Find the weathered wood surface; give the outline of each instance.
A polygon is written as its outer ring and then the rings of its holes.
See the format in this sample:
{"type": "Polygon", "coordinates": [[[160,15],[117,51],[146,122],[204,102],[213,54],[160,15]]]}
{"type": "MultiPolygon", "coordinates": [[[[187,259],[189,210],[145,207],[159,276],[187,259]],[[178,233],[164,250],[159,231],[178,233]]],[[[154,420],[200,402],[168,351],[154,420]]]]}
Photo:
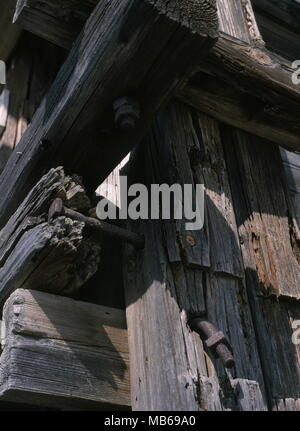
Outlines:
{"type": "Polygon", "coordinates": [[[222,136],[238,228],[246,278],[246,284],[256,335],[269,402],[272,409],[293,410],[299,405],[288,401],[299,398],[300,367],[299,360],[299,347],[292,343],[293,322],[300,319],[299,303],[294,299],[299,299],[299,232],[283,171],[279,150],[276,146],[264,141],[257,142],[257,138],[236,130],[223,126],[222,136]]]}
{"type": "Polygon", "coordinates": [[[231,173],[232,189],[240,203],[236,208],[241,246],[244,256],[245,267],[257,273],[258,280],[257,287],[257,294],[266,295],[284,296],[296,299],[300,298],[300,290],[299,228],[295,219],[295,214],[289,198],[289,194],[283,174],[283,168],[279,150],[277,146],[270,143],[261,142],[254,137],[243,132],[229,128],[225,128],[223,137],[231,173]]]}
{"type": "Polygon", "coordinates": [[[5,326],[5,333],[0,360],[0,399],[16,402],[36,404],[62,409],[75,408],[91,408],[96,409],[125,408],[130,406],[129,385],[129,357],[125,315],[123,311],[96,305],[35,291],[19,289],[6,302],[3,315],[5,326]]]}
{"type": "Polygon", "coordinates": [[[274,406],[273,411],[300,411],[300,399],[287,398],[285,399],[278,399],[274,400],[274,406]]]}
{"type": "Polygon", "coordinates": [[[231,410],[240,411],[266,411],[267,409],[261,393],[260,388],[256,381],[252,381],[245,379],[233,379],[226,385],[221,386],[216,378],[209,378],[201,377],[200,380],[201,403],[203,410],[210,411],[233,411],[231,410]],[[219,402],[222,398],[223,403],[219,402]]]}
{"type": "MultiPolygon", "coordinates": [[[[207,185],[206,200],[212,202],[207,206],[206,231],[207,240],[205,244],[210,259],[204,265],[200,254],[197,261],[191,261],[192,251],[183,245],[175,225],[166,232],[166,221],[146,221],[130,222],[130,228],[146,235],[146,249],[138,253],[127,247],[124,256],[125,261],[124,272],[127,320],[131,361],[132,409],[137,410],[232,410],[251,409],[262,410],[267,408],[262,371],[248,301],[244,287],[241,269],[241,256],[237,257],[233,265],[226,256],[239,251],[235,219],[228,187],[228,175],[224,164],[219,130],[215,121],[177,104],[172,104],[154,123],[150,137],[134,153],[126,169],[131,182],[152,183],[169,182],[171,178],[180,183],[183,178],[198,181],[201,175],[207,185]],[[188,326],[189,315],[206,316],[227,335],[233,348],[236,365],[230,372],[226,371],[220,361],[204,350],[199,336],[191,332],[188,326]],[[222,386],[222,391],[214,390],[212,406],[201,385],[202,380],[212,378],[216,387],[222,386]],[[242,392],[254,394],[243,402],[236,385],[231,380],[245,380],[242,392]],[[217,240],[215,228],[219,229],[223,226],[224,241],[218,241],[220,250],[216,251],[217,240]],[[227,209],[222,225],[221,220],[225,205],[227,209]],[[168,364],[167,373],[160,364],[168,364]],[[249,390],[247,380],[254,381],[249,390]],[[156,156],[159,147],[161,157],[156,156]],[[172,252],[171,247],[181,252],[172,252]]],[[[203,233],[195,231],[193,244],[197,246],[197,241],[203,233]]]]}
{"type": "Polygon", "coordinates": [[[14,23],[38,36],[66,49],[70,49],[74,41],[80,32],[86,20],[99,0],[64,0],[63,3],[59,0],[50,1],[48,0],[18,0],[15,13],[13,19],[14,23]]]}
{"type": "Polygon", "coordinates": [[[299,410],[299,346],[292,344],[293,322],[300,319],[298,302],[293,299],[299,297],[299,239],[294,210],[283,172],[283,166],[277,146],[244,133],[218,124],[216,120],[173,103],[156,121],[148,138],[132,156],[127,171],[132,176],[130,181],[144,183],[181,182],[181,177],[206,185],[206,234],[209,259],[205,267],[201,258],[197,262],[189,260],[189,249],[183,249],[179,231],[174,227],[166,229],[166,221],[130,222],[130,228],[146,234],[146,249],[138,254],[126,248],[124,269],[130,351],[133,359],[131,364],[132,406],[134,410],[163,408],[167,410],[183,409],[226,410],[299,410]],[[203,315],[224,332],[232,344],[236,365],[231,372],[226,371],[220,362],[204,351],[198,337],[189,331],[187,324],[188,315],[203,315]],[[157,363],[168,363],[168,373],[163,372],[157,363]]]}
{"type": "Polygon", "coordinates": [[[180,98],[200,111],[204,112],[225,123],[267,139],[293,151],[300,149],[300,128],[297,114],[300,104],[300,86],[292,83],[292,75],[295,71],[292,67],[290,62],[270,52],[261,46],[255,47],[226,35],[222,35],[210,54],[199,68],[199,72],[191,80],[178,94],[180,98]]]}
{"type": "Polygon", "coordinates": [[[44,41],[40,40],[32,35],[28,34],[24,34],[20,40],[7,66],[7,82],[5,89],[10,92],[10,97],[8,111],[8,116],[4,133],[0,137],[0,172],[2,171],[15,147],[19,142],[23,134],[31,120],[36,109],[40,103],[45,93],[49,88],[62,61],[59,49],[44,41]]]}
{"type": "MultiPolygon", "coordinates": [[[[237,127],[277,143],[292,150],[299,150],[300,146],[298,118],[296,114],[300,108],[300,87],[293,84],[291,78],[293,71],[290,62],[279,57],[263,47],[264,43],[251,4],[250,0],[238,0],[234,1],[218,0],[217,5],[221,32],[219,40],[208,59],[202,62],[201,73],[179,92],[179,97],[187,103],[227,124],[237,127]]],[[[279,2],[275,2],[274,9],[279,10],[279,2]]],[[[283,40],[288,37],[285,33],[283,40]]],[[[31,0],[35,3],[41,3],[31,0]]]]}
{"type": "Polygon", "coordinates": [[[65,217],[61,217],[51,222],[47,222],[47,212],[53,198],[60,196],[68,205],[73,206],[76,201],[75,209],[89,204],[82,187],[71,178],[65,176],[62,168],[53,169],[38,182],[0,233],[0,302],[2,303],[12,291],[20,287],[31,289],[44,290],[55,293],[68,294],[78,289],[96,272],[100,259],[100,253],[101,249],[99,240],[91,238],[84,230],[84,223],[73,221],[65,217]],[[77,200],[73,199],[77,194],[77,200]]]}
{"type": "Polygon", "coordinates": [[[218,10],[218,14],[220,25],[220,30],[224,33],[228,34],[235,38],[243,41],[247,43],[251,42],[247,20],[245,18],[245,1],[239,0],[233,1],[221,0],[217,1],[218,10]]]}
{"type": "Polygon", "coordinates": [[[3,61],[7,61],[9,58],[19,39],[21,32],[21,27],[12,24],[12,19],[14,12],[15,4],[15,0],[1,0],[0,29],[0,59],[3,61]]]}
{"type": "Polygon", "coordinates": [[[167,3],[150,0],[115,0],[111,1],[106,0],[100,2],[87,22],[64,65],[21,140],[18,150],[22,155],[13,153],[0,178],[0,225],[4,224],[26,194],[39,175],[37,167],[46,165],[54,166],[63,165],[68,172],[75,172],[83,176],[89,191],[93,191],[128,152],[145,134],[156,112],[187,76],[198,62],[200,56],[206,54],[216,40],[218,23],[214,0],[188,1],[179,4],[173,1],[167,3]],[[126,133],[117,130],[113,122],[113,103],[119,96],[134,95],[141,105],[141,117],[134,130],[126,133]]]}

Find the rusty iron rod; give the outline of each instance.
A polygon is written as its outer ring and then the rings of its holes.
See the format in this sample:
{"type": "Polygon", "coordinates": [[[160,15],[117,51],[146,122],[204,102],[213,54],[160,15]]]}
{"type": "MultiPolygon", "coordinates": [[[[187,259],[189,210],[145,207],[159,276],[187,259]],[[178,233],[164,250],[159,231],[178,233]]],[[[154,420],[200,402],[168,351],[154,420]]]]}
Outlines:
{"type": "Polygon", "coordinates": [[[221,359],[225,368],[232,368],[235,364],[235,363],[231,348],[228,341],[223,333],[217,330],[217,328],[210,322],[201,318],[192,318],[189,323],[192,330],[198,333],[205,344],[215,355],[221,359]]]}
{"type": "Polygon", "coordinates": [[[104,234],[115,238],[132,244],[137,248],[142,249],[145,245],[145,240],[143,236],[129,230],[118,227],[106,222],[93,218],[84,215],[78,212],[64,206],[62,201],[59,197],[52,202],[48,214],[48,220],[61,216],[65,216],[73,220],[76,220],[84,223],[89,228],[91,228],[103,233],[104,234]]]}

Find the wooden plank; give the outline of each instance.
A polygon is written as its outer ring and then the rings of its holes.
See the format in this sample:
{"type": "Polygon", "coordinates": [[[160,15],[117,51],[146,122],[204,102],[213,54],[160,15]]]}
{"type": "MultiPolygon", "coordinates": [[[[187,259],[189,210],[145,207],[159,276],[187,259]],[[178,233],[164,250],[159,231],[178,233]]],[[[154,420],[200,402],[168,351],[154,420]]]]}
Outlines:
{"type": "Polygon", "coordinates": [[[240,241],[246,267],[257,273],[257,294],[267,296],[271,295],[282,296],[298,299],[300,295],[300,286],[299,253],[297,243],[299,239],[299,229],[294,219],[283,172],[281,157],[277,146],[263,141],[243,132],[224,127],[223,140],[226,150],[227,163],[230,174],[232,192],[235,196],[236,215],[239,228],[240,241]]]}
{"type": "MultiPolygon", "coordinates": [[[[201,68],[204,73],[198,73],[198,79],[194,79],[179,93],[179,97],[187,103],[227,124],[237,127],[277,143],[292,150],[299,150],[300,146],[299,137],[299,124],[297,114],[300,103],[300,87],[293,84],[291,78],[293,71],[290,62],[273,54],[270,50],[263,48],[263,41],[249,0],[240,0],[236,1],[218,0],[218,15],[222,32],[219,42],[213,50],[208,63],[204,61],[201,68]],[[210,62],[214,64],[212,69],[210,62]]],[[[275,8],[279,9],[278,1],[275,8]]]]}
{"type": "Polygon", "coordinates": [[[207,217],[206,222],[209,226],[209,236],[211,268],[214,273],[218,273],[230,275],[235,277],[242,278],[244,273],[237,232],[237,228],[227,171],[219,126],[217,121],[205,115],[194,112],[193,117],[194,117],[195,133],[198,139],[195,139],[195,145],[193,155],[193,175],[197,183],[204,183],[206,190],[206,199],[207,217]]]}
{"type": "Polygon", "coordinates": [[[220,31],[245,42],[250,44],[250,38],[248,25],[244,15],[243,2],[240,0],[233,1],[221,0],[217,1],[218,10],[218,14],[220,25],[220,31]]]}
{"type": "MultiPolygon", "coordinates": [[[[71,49],[73,43],[80,32],[85,22],[97,4],[99,0],[86,0],[82,1],[76,0],[68,0],[68,2],[64,2],[63,9],[59,0],[50,1],[48,0],[18,0],[13,21],[28,31],[33,33],[49,41],[67,49],[71,49]]],[[[249,20],[245,19],[245,11],[248,11],[248,18],[252,10],[250,0],[241,0],[230,2],[223,0],[217,0],[218,15],[220,24],[221,31],[246,42],[252,41],[249,34],[249,20]]]]}
{"type": "MultiPolygon", "coordinates": [[[[231,372],[232,377],[255,381],[264,400],[265,406],[267,405],[264,380],[255,333],[248,299],[244,283],[238,279],[218,274],[206,274],[206,315],[208,320],[214,323],[216,327],[224,333],[230,342],[236,363],[234,368],[231,372]]],[[[227,372],[219,361],[212,357],[219,380],[227,379],[227,372]]]]}
{"type": "Polygon", "coordinates": [[[42,40],[30,34],[24,34],[11,58],[7,68],[7,81],[5,89],[10,92],[10,96],[6,128],[0,139],[0,172],[2,171],[15,147],[16,147],[28,125],[31,121],[34,113],[52,82],[62,61],[59,49],[42,40]]]}
{"type": "Polygon", "coordinates": [[[256,277],[254,272],[247,269],[247,287],[252,307],[253,319],[255,324],[260,355],[265,378],[265,382],[269,395],[272,408],[276,405],[276,399],[300,398],[299,384],[300,380],[300,363],[299,359],[300,347],[293,344],[292,340],[293,330],[292,325],[295,320],[299,320],[300,316],[299,304],[290,302],[281,297],[279,301],[270,298],[266,299],[258,298],[255,292],[256,277]]]}
{"type": "Polygon", "coordinates": [[[1,287],[0,292],[0,305],[6,299],[11,292],[18,288],[43,290],[57,294],[68,295],[79,289],[97,271],[100,260],[100,245],[84,237],[84,223],[75,222],[63,217],[50,223],[43,223],[39,220],[35,221],[36,225],[27,229],[14,245],[15,247],[6,258],[5,263],[0,270],[1,287]]]}
{"type": "MultiPolygon", "coordinates": [[[[100,258],[100,252],[101,248],[99,240],[91,238],[84,230],[84,223],[75,222],[65,217],[61,217],[48,223],[47,218],[47,212],[53,197],[63,196],[66,201],[74,204],[74,195],[71,191],[75,189],[78,195],[79,184],[74,183],[72,179],[65,176],[62,168],[51,171],[39,181],[5,227],[0,233],[0,300],[1,304],[13,290],[20,288],[32,288],[62,294],[69,294],[80,287],[97,271],[100,258]]],[[[86,202],[86,196],[81,199],[81,204],[76,202],[77,206],[82,206],[82,202],[86,202]]]]}
{"type": "Polygon", "coordinates": [[[80,32],[86,20],[97,4],[99,0],[69,0],[62,3],[58,0],[51,1],[47,0],[18,0],[13,21],[18,25],[26,30],[31,32],[38,36],[66,49],[70,49],[74,41],[80,32]]]}
{"type": "Polygon", "coordinates": [[[274,402],[274,406],[273,410],[276,411],[300,411],[300,399],[286,398],[288,399],[275,399],[274,402]]]}
{"type": "MultiPolygon", "coordinates": [[[[171,244],[175,248],[178,241],[176,229],[166,233],[164,220],[128,221],[130,229],[143,233],[146,238],[146,248],[138,253],[126,246],[124,254],[124,274],[127,320],[131,361],[132,410],[197,410],[205,408],[205,395],[199,390],[202,378],[214,377],[217,383],[213,390],[214,405],[209,406],[211,410],[225,409],[234,410],[239,409],[235,399],[238,393],[233,391],[225,396],[217,389],[224,381],[224,391],[229,377],[257,382],[256,400],[245,400],[244,409],[251,405],[259,409],[262,403],[266,409],[266,399],[262,372],[249,305],[238,265],[233,266],[239,270],[239,277],[230,273],[232,266],[220,259],[222,267],[214,263],[215,275],[210,262],[208,266],[191,264],[182,252],[181,260],[173,260],[175,253],[171,253],[171,244]],[[204,316],[216,324],[230,339],[235,354],[236,366],[231,371],[226,371],[219,359],[214,358],[210,352],[205,351],[198,335],[189,331],[188,320],[191,315],[204,316]],[[168,362],[168,369],[158,366],[168,362]]],[[[181,181],[182,176],[193,177],[197,163],[200,176],[201,167],[206,169],[205,176],[207,184],[213,185],[217,183],[216,172],[223,171],[219,174],[221,178],[220,195],[228,190],[228,181],[225,174],[222,148],[214,120],[203,120],[203,132],[201,131],[199,118],[188,107],[175,104],[158,116],[150,136],[134,151],[126,168],[129,183],[141,183],[146,185],[167,182],[172,178],[174,183],[181,181]],[[178,166],[184,166],[184,170],[173,170],[174,159],[178,166]],[[210,155],[202,160],[203,153],[210,155]],[[209,142],[216,139],[216,143],[209,142]],[[186,161],[188,155],[190,162],[186,161]]],[[[224,226],[231,220],[229,231],[234,229],[234,215],[231,209],[225,215],[224,226]]],[[[209,207],[206,222],[212,217],[212,229],[220,227],[221,223],[215,223],[209,207]]],[[[225,207],[218,201],[220,220],[225,207]]],[[[215,246],[210,252],[211,262],[215,262],[215,246]]],[[[239,249],[239,245],[232,240],[232,252],[239,249]]],[[[208,233],[208,245],[212,234],[209,226],[208,233]]],[[[232,237],[237,241],[236,232],[231,232],[232,237]]],[[[226,244],[220,243],[220,247],[226,249],[226,244]]],[[[216,257],[225,255],[222,250],[216,257]]]]}
{"type": "MultiPolygon", "coordinates": [[[[193,126],[193,121],[189,111],[183,105],[171,103],[168,107],[155,123],[152,132],[151,141],[143,145],[148,158],[152,161],[154,175],[153,184],[167,184],[171,186],[178,183],[182,188],[186,185],[191,185],[193,192],[193,205],[196,205],[195,188],[195,183],[191,169],[191,152],[194,146],[195,136],[193,126]]],[[[210,254],[207,224],[205,224],[203,229],[190,230],[186,229],[186,224],[192,220],[187,220],[183,210],[183,218],[178,220],[169,219],[163,221],[165,235],[170,262],[174,263],[184,261],[189,266],[201,268],[210,266],[210,254]]]]}
{"type": "Polygon", "coordinates": [[[0,399],[16,402],[23,402],[64,409],[72,407],[87,408],[122,408],[129,407],[129,374],[128,370],[129,358],[125,315],[123,311],[34,291],[19,289],[6,301],[3,317],[6,328],[4,349],[0,358],[0,399]]]}
{"type": "Polygon", "coordinates": [[[21,32],[21,28],[17,25],[12,25],[12,19],[14,11],[15,5],[15,0],[2,0],[1,3],[0,28],[0,60],[7,61],[9,58],[19,39],[21,32]]]}
{"type": "Polygon", "coordinates": [[[266,44],[261,33],[260,28],[257,22],[257,17],[253,9],[252,0],[241,0],[243,11],[244,18],[246,22],[248,29],[249,34],[250,42],[253,45],[258,45],[262,46],[266,44]]]}
{"type": "Polygon", "coordinates": [[[293,322],[299,319],[299,303],[294,300],[299,298],[299,252],[297,247],[299,235],[289,200],[288,191],[282,171],[282,164],[278,148],[268,142],[257,142],[257,138],[236,130],[223,127],[223,141],[231,187],[245,269],[247,292],[250,304],[269,403],[272,409],[276,409],[276,399],[299,399],[299,382],[300,376],[299,347],[292,343],[293,322]]]}
{"type": "Polygon", "coordinates": [[[61,164],[69,171],[82,175],[89,192],[94,190],[109,173],[144,135],[154,115],[191,71],[199,60],[198,54],[206,54],[216,40],[217,34],[217,19],[214,1],[208,0],[185,2],[179,6],[176,1],[165,3],[152,0],[110,0],[100,2],[88,21],[54,83],[34,117],[30,127],[23,136],[18,149],[21,154],[13,154],[1,175],[0,186],[0,226],[4,224],[40,175],[36,166],[57,166],[61,164]],[[136,96],[141,106],[141,117],[133,131],[122,132],[113,125],[113,103],[118,97],[130,94],[136,96]]]}
{"type": "Polygon", "coordinates": [[[261,393],[260,388],[256,381],[252,381],[245,379],[232,379],[227,382],[227,387],[221,385],[215,377],[202,377],[200,381],[201,404],[203,409],[207,411],[266,411],[267,409],[261,393]]]}
{"type": "Polygon", "coordinates": [[[221,35],[218,42],[209,55],[199,68],[199,73],[192,78],[189,84],[178,93],[180,99],[201,111],[225,123],[267,139],[293,151],[300,151],[300,130],[298,118],[296,114],[299,110],[300,96],[300,86],[292,83],[292,75],[295,71],[291,66],[290,62],[261,47],[255,47],[226,35],[221,35]]]}
{"type": "Polygon", "coordinates": [[[206,375],[206,363],[200,338],[191,333],[187,327],[185,311],[180,309],[178,302],[172,274],[158,248],[160,240],[152,221],[148,221],[142,232],[146,234],[147,247],[141,256],[129,256],[125,268],[125,291],[127,307],[126,311],[129,341],[131,380],[131,397],[133,410],[168,411],[196,411],[200,409],[196,388],[198,384],[198,375],[206,375]],[[162,364],[168,364],[167,370],[162,364]]]}
{"type": "MultiPolygon", "coordinates": [[[[198,79],[194,79],[179,93],[179,97],[187,103],[223,122],[256,134],[293,150],[299,150],[300,146],[299,135],[299,123],[296,113],[299,109],[300,103],[300,88],[292,83],[291,76],[294,71],[288,61],[274,55],[267,49],[263,48],[264,42],[256,21],[250,0],[238,0],[234,1],[218,0],[218,15],[222,32],[220,39],[209,58],[209,63],[203,61],[201,69],[205,74],[199,72],[198,79]],[[215,64],[212,70],[211,61],[215,64]]],[[[42,25],[31,26],[32,31],[42,25]]],[[[32,0],[36,7],[40,2],[32,0]]],[[[275,8],[279,10],[279,3],[277,2],[275,8]]]]}

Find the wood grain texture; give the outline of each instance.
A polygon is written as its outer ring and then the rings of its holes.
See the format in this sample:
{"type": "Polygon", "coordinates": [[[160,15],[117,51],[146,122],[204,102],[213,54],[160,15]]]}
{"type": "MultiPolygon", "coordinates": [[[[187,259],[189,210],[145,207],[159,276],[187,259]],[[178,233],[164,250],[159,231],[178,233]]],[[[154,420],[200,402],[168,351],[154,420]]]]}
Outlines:
{"type": "MultiPolygon", "coordinates": [[[[166,232],[164,220],[130,222],[128,227],[146,235],[146,248],[140,253],[126,247],[124,254],[124,273],[127,320],[131,363],[132,410],[196,410],[203,409],[214,410],[267,409],[264,381],[249,304],[243,281],[241,256],[237,255],[234,265],[226,264],[225,253],[228,244],[228,256],[239,251],[234,213],[230,203],[230,194],[226,203],[227,213],[219,200],[211,193],[211,200],[218,205],[214,213],[211,206],[207,206],[207,234],[210,259],[207,266],[191,264],[183,252],[176,256],[178,248],[178,233],[175,228],[166,232]],[[205,351],[198,335],[189,331],[188,320],[191,315],[206,317],[225,333],[230,340],[235,353],[236,367],[227,373],[219,359],[214,358],[209,351],[205,351]],[[220,229],[216,216],[224,220],[223,226],[232,231],[233,242],[228,234],[224,243],[220,242],[220,253],[216,249],[216,244],[211,248],[213,235],[211,229],[220,229]],[[244,404],[236,389],[227,390],[224,397],[222,391],[236,379],[255,381],[248,390],[246,382],[241,393],[250,394],[244,404]],[[212,396],[215,402],[208,405],[209,399],[200,383],[208,377],[215,382],[212,396]],[[168,371],[158,365],[168,363],[168,371]]],[[[157,119],[148,138],[134,152],[126,169],[130,182],[147,184],[169,182],[171,178],[180,183],[183,174],[197,182],[200,175],[205,178],[205,183],[212,186],[217,184],[216,173],[222,165],[220,195],[228,191],[228,180],[224,162],[219,130],[214,121],[192,111],[188,107],[173,103],[157,119]],[[156,157],[158,145],[160,149],[160,158],[156,157]],[[175,170],[174,166],[185,166],[175,170]]]]}
{"type": "MultiPolygon", "coordinates": [[[[191,169],[191,162],[190,157],[196,137],[192,122],[192,118],[188,110],[180,104],[171,104],[165,112],[159,116],[152,129],[152,133],[150,142],[144,146],[149,146],[149,151],[145,150],[149,159],[152,163],[153,169],[153,184],[167,184],[171,186],[178,183],[182,188],[186,185],[191,185],[193,192],[193,205],[196,205],[195,183],[191,169]]],[[[167,248],[170,261],[174,263],[183,261],[189,266],[201,268],[210,266],[210,258],[209,241],[207,228],[207,224],[204,225],[204,229],[190,230],[186,229],[186,223],[191,222],[187,218],[182,207],[183,218],[178,220],[172,218],[163,221],[165,238],[167,243],[167,248]],[[177,241],[173,242],[176,237],[177,241]]]]}
{"type": "Polygon", "coordinates": [[[225,385],[220,384],[217,379],[212,377],[208,378],[202,377],[200,380],[201,402],[203,410],[208,411],[266,411],[267,409],[261,393],[260,388],[256,381],[252,381],[245,379],[232,379],[225,385]]]}
{"type": "Polygon", "coordinates": [[[299,299],[300,274],[299,245],[299,228],[295,219],[295,215],[290,204],[289,195],[283,175],[282,163],[278,147],[267,142],[259,141],[254,137],[238,130],[226,128],[223,136],[232,184],[232,191],[235,195],[235,203],[241,246],[244,257],[244,263],[246,268],[253,271],[257,274],[257,294],[281,296],[299,299]]]}
{"type": "Polygon", "coordinates": [[[292,83],[292,75],[295,71],[291,66],[291,62],[270,52],[261,46],[253,46],[223,34],[209,55],[199,68],[199,72],[191,80],[178,94],[181,100],[201,111],[225,123],[269,140],[293,151],[299,150],[300,146],[299,135],[300,131],[297,113],[299,109],[300,93],[300,86],[292,83]]]}
{"type": "Polygon", "coordinates": [[[17,0],[15,13],[13,19],[14,23],[28,31],[33,33],[38,36],[66,49],[70,49],[74,41],[80,32],[86,20],[97,4],[99,0],[69,0],[65,1],[57,0],[52,1],[44,0],[40,1],[34,0],[17,0]]]}
{"type": "MultiPolygon", "coordinates": [[[[208,14],[210,21],[206,23],[210,31],[203,35],[202,20],[199,20],[199,29],[193,21],[188,28],[185,21],[181,25],[175,8],[172,12],[158,3],[154,8],[152,3],[145,0],[115,0],[111,1],[105,0],[100,2],[87,22],[72,51],[34,117],[30,128],[26,130],[19,145],[20,156],[14,153],[2,173],[0,181],[0,224],[3,225],[38,178],[37,166],[57,166],[62,164],[68,172],[76,172],[83,176],[89,192],[94,190],[128,152],[145,134],[155,114],[192,70],[200,55],[206,54],[216,40],[217,30],[216,14],[208,14]],[[134,131],[123,133],[116,129],[113,122],[112,104],[119,96],[134,95],[141,105],[141,118],[134,131]]],[[[209,10],[213,10],[213,2],[207,0],[200,3],[209,6],[209,10]]],[[[191,2],[189,5],[199,6],[199,2],[191,2]]],[[[184,17],[185,6],[181,11],[184,17]]]]}
{"type": "Polygon", "coordinates": [[[296,410],[299,396],[299,378],[300,374],[299,355],[299,346],[294,345],[292,341],[293,330],[292,325],[295,320],[299,320],[299,304],[295,299],[299,299],[299,233],[289,196],[288,186],[282,173],[283,168],[278,147],[266,141],[257,142],[257,138],[236,130],[223,127],[222,135],[235,211],[245,271],[247,292],[251,310],[270,408],[276,410],[296,410]]]}
{"type": "Polygon", "coordinates": [[[69,294],[83,285],[97,270],[100,259],[100,245],[99,240],[91,238],[84,230],[84,223],[75,222],[65,217],[61,217],[49,223],[47,221],[47,213],[52,199],[58,196],[62,197],[66,203],[74,203],[74,199],[68,201],[69,196],[74,197],[73,189],[78,192],[79,185],[71,178],[65,176],[61,167],[52,170],[39,181],[0,233],[0,300],[2,304],[9,294],[14,290],[21,287],[49,291],[54,293],[69,294]]]}
{"type": "Polygon", "coordinates": [[[193,175],[197,183],[204,183],[206,190],[206,198],[207,218],[206,222],[209,226],[209,236],[211,268],[214,273],[221,273],[241,278],[243,277],[244,271],[237,232],[237,227],[226,165],[224,155],[219,125],[217,121],[203,114],[194,113],[194,128],[196,136],[194,151],[191,155],[193,175]]]}
{"type": "Polygon", "coordinates": [[[3,317],[6,329],[4,347],[0,360],[0,389],[1,399],[16,402],[24,402],[63,409],[74,408],[91,408],[95,409],[112,408],[122,409],[129,406],[129,394],[128,349],[126,325],[124,312],[119,310],[76,301],[39,292],[19,289],[8,300],[5,305],[3,317]]]}
{"type": "Polygon", "coordinates": [[[222,0],[218,0],[217,2],[219,22],[220,24],[220,31],[247,43],[251,41],[249,33],[249,28],[244,14],[243,3],[241,0],[232,1],[222,0]]]}
{"type": "MultiPolygon", "coordinates": [[[[39,1],[35,0],[18,0],[14,17],[14,22],[29,31],[49,41],[67,49],[71,48],[74,41],[79,34],[85,22],[99,2],[98,0],[69,0],[62,2],[59,0],[50,1],[46,0],[39,1]]],[[[217,27],[217,21],[215,0],[181,0],[179,8],[179,0],[173,0],[166,5],[165,1],[157,0],[145,0],[156,9],[171,19],[176,21],[196,31],[200,31],[204,33],[210,32],[213,21],[217,27]]]]}
{"type": "MultiPolygon", "coordinates": [[[[250,0],[238,0],[234,1],[218,0],[217,5],[221,33],[219,42],[213,50],[208,62],[202,61],[203,73],[198,73],[198,79],[193,80],[179,93],[179,97],[187,103],[225,123],[229,124],[275,142],[292,150],[300,149],[298,119],[296,114],[299,109],[299,86],[293,85],[291,78],[293,71],[290,61],[272,54],[274,44],[267,45],[270,49],[264,48],[263,38],[258,27],[261,23],[258,16],[258,25],[250,0]]],[[[281,40],[284,50],[278,51],[281,55],[294,47],[297,53],[297,37],[288,36],[290,30],[279,31],[277,22],[272,21],[272,32],[277,41],[281,40]]],[[[293,8],[300,8],[296,3],[292,5],[286,0],[282,7],[282,15],[287,19],[297,21],[293,8]]],[[[259,2],[264,11],[270,8],[276,18],[281,9],[279,1],[273,2],[267,1],[259,2]]],[[[32,31],[41,27],[41,22],[36,26],[31,26],[32,31]]],[[[80,15],[83,4],[76,9],[80,15]]],[[[53,31],[61,26],[52,26],[53,31]]],[[[36,0],[31,3],[40,4],[36,0]]],[[[266,34],[266,39],[271,39],[266,34]]]]}
{"type": "Polygon", "coordinates": [[[62,61],[60,50],[45,41],[41,40],[30,34],[24,34],[20,40],[7,66],[7,82],[5,89],[10,92],[10,97],[8,109],[8,116],[4,133],[0,137],[0,172],[3,170],[11,154],[17,145],[31,120],[45,93],[49,88],[57,72],[58,68],[62,61]]]}

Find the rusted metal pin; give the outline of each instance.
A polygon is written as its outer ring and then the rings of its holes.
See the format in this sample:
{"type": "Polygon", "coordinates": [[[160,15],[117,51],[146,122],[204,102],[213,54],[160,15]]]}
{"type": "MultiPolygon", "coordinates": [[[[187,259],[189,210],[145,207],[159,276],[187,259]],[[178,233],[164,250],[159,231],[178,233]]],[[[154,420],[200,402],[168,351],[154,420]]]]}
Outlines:
{"type": "Polygon", "coordinates": [[[191,319],[189,323],[191,329],[199,334],[205,345],[213,354],[221,359],[225,368],[232,368],[235,364],[234,358],[233,356],[231,347],[228,341],[223,332],[217,330],[217,329],[212,323],[201,318],[196,318],[191,319]]]}
{"type": "Polygon", "coordinates": [[[88,217],[78,212],[68,208],[64,206],[62,201],[59,197],[52,202],[52,203],[49,209],[48,216],[49,221],[57,217],[61,216],[65,216],[73,220],[84,222],[87,227],[100,231],[104,234],[129,243],[133,244],[137,248],[142,249],[145,245],[145,240],[143,236],[125,229],[121,228],[94,218],[88,217]]]}

